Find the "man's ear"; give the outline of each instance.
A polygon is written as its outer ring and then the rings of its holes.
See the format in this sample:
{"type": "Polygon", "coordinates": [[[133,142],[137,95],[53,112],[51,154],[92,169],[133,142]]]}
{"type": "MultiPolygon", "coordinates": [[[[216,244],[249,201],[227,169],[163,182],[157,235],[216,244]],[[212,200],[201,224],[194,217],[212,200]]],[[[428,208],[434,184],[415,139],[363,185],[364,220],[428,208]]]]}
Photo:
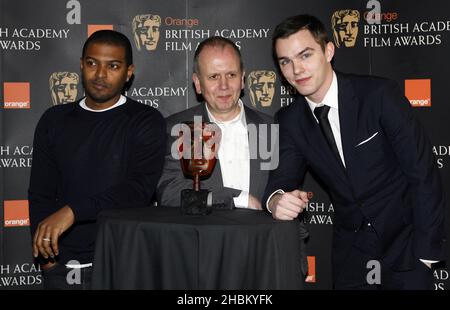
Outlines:
{"type": "Polygon", "coordinates": [[[198,76],[197,73],[193,73],[192,78],[193,81],[195,86],[196,92],[196,93],[200,95],[202,93],[201,90],[200,81],[198,76]]]}
{"type": "Polygon", "coordinates": [[[332,58],[333,59],[335,51],[335,47],[333,43],[332,42],[328,42],[325,47],[325,53],[327,61],[327,62],[331,62],[332,58]]]}
{"type": "Polygon", "coordinates": [[[134,64],[132,64],[128,66],[127,73],[127,77],[126,81],[128,82],[131,78],[134,72],[135,67],[134,64]]]}

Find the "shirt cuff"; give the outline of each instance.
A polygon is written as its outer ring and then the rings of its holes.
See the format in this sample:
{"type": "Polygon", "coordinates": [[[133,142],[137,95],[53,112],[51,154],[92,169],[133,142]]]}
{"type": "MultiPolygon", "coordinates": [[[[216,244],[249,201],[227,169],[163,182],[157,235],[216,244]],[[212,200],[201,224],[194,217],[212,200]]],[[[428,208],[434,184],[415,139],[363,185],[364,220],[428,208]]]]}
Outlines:
{"type": "Polygon", "coordinates": [[[269,208],[268,206],[269,206],[268,204],[273,195],[278,194],[284,194],[285,192],[285,191],[281,189],[277,189],[279,190],[274,191],[268,198],[266,202],[266,208],[270,214],[271,213],[272,213],[269,208]]]}
{"type": "Polygon", "coordinates": [[[248,208],[249,194],[249,192],[245,191],[241,191],[240,195],[237,197],[235,197],[233,198],[235,207],[238,208],[248,208]]]}

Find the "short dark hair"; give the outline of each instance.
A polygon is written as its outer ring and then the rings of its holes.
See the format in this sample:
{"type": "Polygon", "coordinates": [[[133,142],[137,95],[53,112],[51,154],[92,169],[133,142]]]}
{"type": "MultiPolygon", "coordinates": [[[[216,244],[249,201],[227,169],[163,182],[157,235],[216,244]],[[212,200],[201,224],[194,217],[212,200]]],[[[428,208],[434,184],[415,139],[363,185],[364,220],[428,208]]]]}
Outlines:
{"type": "Polygon", "coordinates": [[[321,47],[324,52],[327,43],[330,42],[326,29],[323,23],[317,18],[311,15],[304,14],[290,17],[286,19],[282,22],[276,26],[272,36],[272,49],[276,60],[276,52],[275,48],[277,40],[282,38],[286,38],[295,33],[299,31],[304,29],[309,30],[315,40],[321,47]]]}
{"type": "Polygon", "coordinates": [[[123,34],[119,32],[112,30],[99,30],[90,35],[84,44],[82,52],[82,58],[84,58],[86,53],[87,48],[92,44],[97,43],[101,43],[123,47],[125,51],[125,55],[126,65],[128,66],[133,64],[132,48],[129,39],[123,34]]]}
{"type": "Polygon", "coordinates": [[[208,46],[215,47],[219,47],[224,48],[225,46],[229,46],[233,48],[239,58],[241,71],[243,71],[243,67],[244,68],[242,59],[241,54],[239,49],[232,40],[219,36],[214,36],[209,38],[208,38],[201,42],[198,46],[194,54],[193,68],[193,72],[198,74],[199,72],[199,64],[198,62],[199,56],[201,52],[204,48],[208,46]]]}

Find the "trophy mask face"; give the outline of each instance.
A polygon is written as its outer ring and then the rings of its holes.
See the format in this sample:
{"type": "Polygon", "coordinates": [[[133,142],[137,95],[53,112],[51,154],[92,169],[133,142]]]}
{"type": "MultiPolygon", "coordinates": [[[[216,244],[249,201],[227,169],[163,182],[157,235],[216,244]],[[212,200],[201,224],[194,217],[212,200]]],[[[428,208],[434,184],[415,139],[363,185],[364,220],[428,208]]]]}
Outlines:
{"type": "Polygon", "coordinates": [[[212,123],[198,122],[200,123],[186,122],[186,124],[189,129],[180,131],[179,137],[181,141],[179,148],[181,159],[182,168],[185,175],[190,176],[200,175],[201,176],[209,176],[212,172],[215,166],[221,133],[220,129],[216,124],[212,123]]]}

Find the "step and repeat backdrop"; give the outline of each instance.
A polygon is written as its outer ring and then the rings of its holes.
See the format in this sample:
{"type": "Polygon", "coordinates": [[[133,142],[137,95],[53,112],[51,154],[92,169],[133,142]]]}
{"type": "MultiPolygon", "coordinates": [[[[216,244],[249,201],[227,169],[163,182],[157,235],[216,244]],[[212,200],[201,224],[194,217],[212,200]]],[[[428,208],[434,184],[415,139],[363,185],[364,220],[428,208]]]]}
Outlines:
{"type": "MultiPolygon", "coordinates": [[[[152,0],[77,0],[0,0],[0,289],[39,289],[43,283],[39,268],[32,260],[27,193],[33,150],[32,146],[34,129],[41,115],[51,106],[71,102],[83,96],[79,67],[82,45],[90,34],[99,29],[113,29],[124,33],[132,43],[136,68],[134,81],[127,93],[129,97],[155,108],[166,116],[198,104],[191,80],[193,55],[198,43],[211,36],[221,35],[234,41],[242,53],[246,75],[246,87],[242,99],[245,104],[272,115],[282,107],[291,104],[295,91],[284,85],[271,56],[271,35],[275,26],[286,17],[302,13],[316,14],[325,24],[337,48],[333,66],[339,71],[382,76],[396,80],[430,136],[434,153],[446,189],[450,188],[450,101],[448,96],[450,64],[448,56],[450,51],[450,5],[447,1],[429,0],[425,6],[420,2],[395,0],[277,0],[152,0]]],[[[330,249],[334,210],[326,193],[311,175],[307,175],[303,188],[311,194],[307,221],[310,231],[308,250],[309,273],[306,289],[331,289],[330,249]]],[[[444,264],[434,272],[436,290],[449,289],[449,269],[444,264]]],[[[447,201],[447,219],[450,205],[447,201]]]]}

